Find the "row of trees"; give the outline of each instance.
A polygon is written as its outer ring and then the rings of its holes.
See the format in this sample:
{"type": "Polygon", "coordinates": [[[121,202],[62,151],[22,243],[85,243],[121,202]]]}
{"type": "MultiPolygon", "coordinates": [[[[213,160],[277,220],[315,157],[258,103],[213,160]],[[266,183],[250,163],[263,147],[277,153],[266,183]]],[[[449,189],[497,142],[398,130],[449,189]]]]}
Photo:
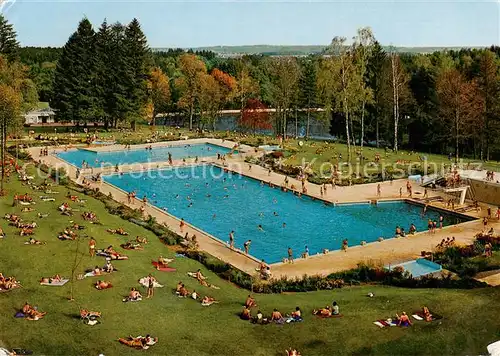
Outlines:
{"type": "Polygon", "coordinates": [[[35,85],[32,80],[28,78],[28,68],[18,61],[19,45],[16,38],[16,34],[13,28],[1,14],[0,17],[0,147],[1,167],[0,194],[3,194],[4,190],[5,171],[4,166],[6,159],[6,147],[7,137],[11,132],[19,130],[22,125],[21,114],[35,107],[38,101],[38,96],[35,85]]]}
{"type": "Polygon", "coordinates": [[[240,109],[240,125],[253,131],[272,127],[279,134],[298,134],[300,125],[308,136],[312,118],[330,128],[330,133],[341,138],[350,146],[363,145],[369,140],[398,150],[402,145],[408,148],[442,153],[461,152],[487,159],[500,153],[498,139],[500,98],[499,49],[464,49],[460,51],[442,51],[426,54],[405,54],[380,46],[369,28],[360,28],[351,41],[337,36],[322,54],[299,58],[289,56],[273,57],[254,55],[237,58],[221,58],[210,52],[197,52],[174,49],[162,52],[151,51],[137,21],[133,21],[126,26],[119,24],[109,25],[105,22],[96,33],[85,18],[63,49],[20,49],[20,57],[31,69],[30,74],[41,95],[50,99],[51,105],[58,109],[59,119],[80,121],[102,120],[109,125],[125,122],[133,123],[142,118],[153,120],[158,114],[183,112],[186,126],[214,127],[220,109],[240,109]],[[256,109],[276,108],[270,117],[256,109]]]}

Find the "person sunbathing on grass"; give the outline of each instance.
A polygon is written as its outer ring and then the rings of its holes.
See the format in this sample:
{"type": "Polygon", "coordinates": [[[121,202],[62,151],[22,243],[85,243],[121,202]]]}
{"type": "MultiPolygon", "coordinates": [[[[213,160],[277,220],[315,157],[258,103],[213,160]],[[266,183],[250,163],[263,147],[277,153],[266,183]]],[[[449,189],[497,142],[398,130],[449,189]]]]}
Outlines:
{"type": "Polygon", "coordinates": [[[128,234],[124,229],[120,227],[121,228],[115,229],[107,229],[106,231],[112,234],[117,234],[123,236],[127,236],[128,234]]]}
{"type": "Polygon", "coordinates": [[[185,287],[183,283],[179,291],[179,296],[183,297],[187,297],[189,294],[189,292],[185,287]]]}
{"type": "Polygon", "coordinates": [[[146,238],[144,237],[136,236],[136,242],[138,243],[147,244],[148,242],[146,238]]]}
{"type": "Polygon", "coordinates": [[[91,311],[90,311],[86,309],[81,309],[80,311],[80,315],[82,319],[89,318],[89,319],[101,317],[102,313],[101,312],[91,311]]]}
{"type": "Polygon", "coordinates": [[[300,352],[295,349],[290,348],[289,350],[285,350],[287,355],[288,356],[301,356],[300,352]]]}
{"type": "Polygon", "coordinates": [[[24,315],[26,319],[31,320],[38,320],[44,317],[47,313],[45,312],[40,312],[36,309],[37,308],[32,306],[27,302],[26,302],[23,307],[21,311],[24,315]]]}
{"type": "Polygon", "coordinates": [[[249,309],[253,307],[257,307],[257,305],[255,299],[249,295],[248,296],[245,302],[245,307],[249,309]]]}
{"type": "Polygon", "coordinates": [[[92,271],[93,275],[96,276],[100,276],[102,273],[101,268],[100,270],[99,266],[95,266],[93,270],[92,271]]]}
{"type": "Polygon", "coordinates": [[[408,327],[412,325],[412,323],[407,314],[405,313],[407,312],[402,312],[402,314],[400,317],[397,313],[396,315],[397,323],[398,326],[404,327],[408,327]]]}
{"type": "Polygon", "coordinates": [[[57,237],[61,240],[73,240],[75,239],[77,235],[71,230],[70,229],[66,229],[57,237]]]}
{"type": "Polygon", "coordinates": [[[39,240],[37,240],[32,237],[26,242],[25,243],[25,244],[32,245],[42,245],[46,243],[39,240]]]}
{"type": "Polygon", "coordinates": [[[121,245],[122,248],[132,250],[141,250],[144,248],[138,243],[134,243],[129,241],[124,244],[121,245]]]}
{"type": "Polygon", "coordinates": [[[206,296],[204,297],[203,298],[201,302],[202,305],[210,305],[214,303],[218,303],[217,302],[213,297],[206,296]]]}
{"type": "Polygon", "coordinates": [[[21,210],[23,212],[31,212],[35,210],[35,209],[30,207],[26,207],[21,210]]]}
{"type": "Polygon", "coordinates": [[[95,285],[95,288],[99,290],[102,290],[107,289],[112,287],[112,285],[111,283],[106,281],[98,280],[95,285]]]}
{"type": "Polygon", "coordinates": [[[6,235],[3,229],[0,227],[0,238],[4,238],[6,235]]]}
{"type": "Polygon", "coordinates": [[[33,235],[34,233],[33,229],[31,228],[23,228],[20,232],[20,236],[24,236],[33,235]]]}
{"type": "Polygon", "coordinates": [[[103,268],[102,270],[107,273],[111,273],[115,270],[113,265],[112,265],[110,260],[108,259],[107,258],[106,264],[103,268]]]}
{"type": "Polygon", "coordinates": [[[138,348],[147,349],[151,346],[157,343],[158,339],[151,337],[149,334],[144,337],[139,336],[134,338],[135,337],[129,336],[126,340],[125,338],[121,338],[120,337],[119,342],[130,347],[138,348]]]}
{"type": "Polygon", "coordinates": [[[250,309],[245,306],[244,305],[243,310],[240,315],[240,318],[243,320],[250,320],[251,318],[251,314],[250,309]]]}
{"type": "Polygon", "coordinates": [[[281,313],[275,308],[272,313],[271,316],[271,321],[280,322],[282,321],[283,317],[281,313]]]}
{"type": "Polygon", "coordinates": [[[331,317],[332,315],[332,311],[329,305],[324,308],[322,308],[318,310],[313,310],[313,314],[316,315],[323,317],[331,317]]]}
{"type": "Polygon", "coordinates": [[[168,267],[168,264],[172,262],[174,260],[172,259],[164,258],[161,254],[158,258],[158,260],[157,269],[162,268],[168,267]]]}
{"type": "Polygon", "coordinates": [[[60,275],[56,274],[55,276],[51,277],[42,277],[40,281],[40,283],[49,283],[60,282],[62,279],[60,275]]]}
{"type": "Polygon", "coordinates": [[[301,312],[300,307],[297,306],[295,310],[291,313],[291,317],[295,319],[301,319],[301,312]]]}
{"type": "Polygon", "coordinates": [[[179,281],[176,287],[176,293],[179,294],[181,289],[184,285],[182,282],[183,281],[179,281]]]}
{"type": "Polygon", "coordinates": [[[424,306],[422,309],[422,316],[423,316],[425,321],[429,322],[433,320],[433,317],[428,308],[424,306]]]}
{"type": "Polygon", "coordinates": [[[133,287],[130,291],[128,297],[128,301],[137,301],[142,299],[142,296],[138,290],[137,292],[137,289],[133,287]]]}

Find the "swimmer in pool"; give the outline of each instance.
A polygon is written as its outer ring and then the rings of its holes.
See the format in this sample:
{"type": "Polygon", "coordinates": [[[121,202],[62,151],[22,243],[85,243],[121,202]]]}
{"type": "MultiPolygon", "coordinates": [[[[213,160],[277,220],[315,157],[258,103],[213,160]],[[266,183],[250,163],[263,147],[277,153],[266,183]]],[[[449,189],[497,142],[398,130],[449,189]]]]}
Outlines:
{"type": "Polygon", "coordinates": [[[211,194],[207,194],[206,197],[209,198],[211,197],[211,194]]]}
{"type": "Polygon", "coordinates": [[[263,228],[261,224],[259,224],[257,228],[258,228],[259,231],[264,232],[263,228]]]}
{"type": "Polygon", "coordinates": [[[215,220],[216,218],[216,214],[213,214],[212,219],[215,220]]]}
{"type": "Polygon", "coordinates": [[[279,216],[277,212],[273,212],[274,217],[275,216],[279,216]]]}
{"type": "Polygon", "coordinates": [[[273,203],[276,204],[277,202],[276,198],[273,198],[273,203]]]}
{"type": "Polygon", "coordinates": [[[264,215],[264,213],[260,212],[259,215],[259,217],[263,217],[264,215]]]}
{"type": "Polygon", "coordinates": [[[284,222],[282,225],[283,229],[284,228],[286,227],[286,223],[284,222]]]}

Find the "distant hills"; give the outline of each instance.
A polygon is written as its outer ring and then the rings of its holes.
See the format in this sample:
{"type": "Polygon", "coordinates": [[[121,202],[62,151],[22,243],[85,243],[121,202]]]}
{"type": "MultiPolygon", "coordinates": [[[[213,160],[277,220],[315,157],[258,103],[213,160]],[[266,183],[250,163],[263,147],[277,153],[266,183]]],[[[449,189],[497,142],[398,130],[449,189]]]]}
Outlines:
{"type": "MultiPolygon", "coordinates": [[[[326,45],[242,45],[240,46],[212,46],[191,48],[195,51],[211,51],[224,56],[230,56],[248,54],[279,55],[304,55],[321,53],[325,49],[326,45]]],[[[463,48],[483,48],[475,46],[470,47],[464,46],[458,46],[454,47],[393,47],[396,52],[403,53],[429,53],[444,50],[459,50],[463,48]]],[[[166,51],[168,48],[155,48],[156,51],[166,51]]],[[[392,47],[386,46],[385,46],[386,51],[392,47]]]]}

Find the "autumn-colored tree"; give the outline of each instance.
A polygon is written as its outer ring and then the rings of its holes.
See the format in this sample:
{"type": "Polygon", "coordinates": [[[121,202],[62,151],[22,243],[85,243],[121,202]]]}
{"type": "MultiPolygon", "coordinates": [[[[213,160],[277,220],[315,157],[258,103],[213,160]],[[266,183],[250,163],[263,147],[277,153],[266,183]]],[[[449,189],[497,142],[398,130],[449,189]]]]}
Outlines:
{"type": "Polygon", "coordinates": [[[224,104],[231,102],[234,98],[236,94],[237,84],[236,79],[232,76],[216,68],[211,72],[211,75],[217,82],[220,87],[220,92],[221,98],[224,104]]]}
{"type": "Polygon", "coordinates": [[[151,106],[152,104],[152,121],[153,127],[155,124],[155,119],[158,114],[167,110],[170,103],[171,95],[170,90],[169,79],[163,72],[159,67],[154,67],[151,73],[150,80],[151,106]]]}
{"type": "Polygon", "coordinates": [[[257,94],[259,90],[258,84],[252,77],[248,66],[246,63],[242,63],[240,69],[238,73],[237,84],[234,95],[239,100],[240,104],[240,119],[242,118],[243,112],[248,100],[253,96],[257,94]]]}
{"type": "Polygon", "coordinates": [[[221,105],[222,100],[221,87],[214,77],[205,73],[198,73],[197,81],[199,90],[197,102],[200,114],[200,121],[201,125],[208,125],[215,130],[215,125],[221,105]]]}
{"type": "Polygon", "coordinates": [[[440,107],[441,116],[447,122],[450,129],[451,136],[455,143],[455,162],[458,163],[460,141],[470,136],[472,130],[476,125],[476,121],[481,115],[484,109],[484,101],[481,95],[479,86],[475,80],[467,80],[460,71],[454,68],[453,69],[443,70],[438,77],[436,85],[440,107]]]}
{"type": "Polygon", "coordinates": [[[272,124],[271,124],[268,111],[267,112],[268,107],[263,103],[259,100],[255,99],[248,99],[247,103],[242,113],[241,117],[239,121],[239,126],[251,131],[255,136],[257,130],[261,130],[272,129],[272,124]]]}
{"type": "Polygon", "coordinates": [[[180,56],[178,63],[182,76],[175,81],[175,85],[181,94],[177,104],[179,108],[187,110],[189,117],[189,129],[193,130],[193,117],[195,110],[195,106],[200,94],[200,80],[207,71],[205,63],[195,55],[187,53],[180,56]]]}

